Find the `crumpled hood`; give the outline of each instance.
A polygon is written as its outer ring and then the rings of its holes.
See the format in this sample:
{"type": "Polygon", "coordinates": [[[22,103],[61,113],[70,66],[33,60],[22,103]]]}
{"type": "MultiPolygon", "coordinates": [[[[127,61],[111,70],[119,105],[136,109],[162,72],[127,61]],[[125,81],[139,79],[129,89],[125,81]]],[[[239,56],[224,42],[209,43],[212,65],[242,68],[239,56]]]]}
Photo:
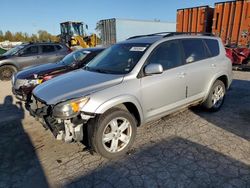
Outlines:
{"type": "Polygon", "coordinates": [[[54,72],[57,73],[64,71],[66,68],[66,66],[62,64],[58,63],[50,63],[46,64],[33,67],[27,68],[21,71],[16,74],[16,79],[34,79],[34,74],[38,75],[36,76],[39,77],[43,77],[44,75],[51,74],[54,72]]]}
{"type": "Polygon", "coordinates": [[[70,99],[84,96],[95,92],[118,84],[122,82],[124,75],[106,74],[100,73],[87,71],[82,69],[73,71],[63,75],[57,77],[42,84],[38,86],[33,90],[33,94],[40,99],[50,105],[52,104],[56,104],[63,101],[70,99]]]}

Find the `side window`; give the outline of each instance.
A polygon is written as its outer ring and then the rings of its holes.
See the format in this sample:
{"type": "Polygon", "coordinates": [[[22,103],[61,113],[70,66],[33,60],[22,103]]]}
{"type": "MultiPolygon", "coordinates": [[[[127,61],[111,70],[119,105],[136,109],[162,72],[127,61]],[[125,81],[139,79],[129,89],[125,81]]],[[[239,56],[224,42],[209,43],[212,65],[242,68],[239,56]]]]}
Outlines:
{"type": "Polygon", "coordinates": [[[205,42],[210,52],[211,56],[211,57],[215,57],[215,56],[219,55],[219,45],[217,40],[211,39],[204,39],[205,42]]]}
{"type": "Polygon", "coordinates": [[[182,65],[182,58],[178,40],[174,40],[172,41],[168,41],[161,44],[153,51],[148,60],[148,64],[160,64],[163,66],[163,70],[171,69],[172,68],[182,65]]]}
{"type": "Polygon", "coordinates": [[[55,51],[55,49],[53,45],[42,45],[42,53],[50,53],[55,51]]]}
{"type": "Polygon", "coordinates": [[[186,63],[190,63],[201,60],[207,58],[205,47],[203,42],[202,39],[181,39],[184,51],[185,56],[184,57],[186,63]]]}
{"type": "Polygon", "coordinates": [[[38,46],[29,46],[31,47],[27,47],[27,48],[23,50],[22,55],[26,55],[24,56],[29,55],[34,55],[38,54],[38,46]]]}
{"type": "Polygon", "coordinates": [[[61,50],[62,48],[62,46],[58,45],[55,46],[57,50],[61,50]]]}

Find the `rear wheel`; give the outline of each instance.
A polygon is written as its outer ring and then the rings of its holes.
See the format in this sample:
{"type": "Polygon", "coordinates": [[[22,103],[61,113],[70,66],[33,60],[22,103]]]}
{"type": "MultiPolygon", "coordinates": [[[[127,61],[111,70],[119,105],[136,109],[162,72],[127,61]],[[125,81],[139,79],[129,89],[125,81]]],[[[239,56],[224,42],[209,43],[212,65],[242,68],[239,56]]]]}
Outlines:
{"type": "Polygon", "coordinates": [[[5,80],[10,80],[12,76],[16,71],[17,73],[17,69],[13,66],[9,65],[4,65],[0,67],[0,80],[4,81],[5,80]]]}
{"type": "Polygon", "coordinates": [[[247,61],[247,65],[250,66],[250,57],[247,61]]]}
{"type": "Polygon", "coordinates": [[[208,96],[206,100],[203,104],[203,106],[207,109],[211,111],[218,111],[221,107],[224,101],[226,91],[225,86],[225,84],[220,80],[216,80],[212,87],[208,96]]]}
{"type": "Polygon", "coordinates": [[[110,159],[118,157],[126,153],[132,145],[135,139],[136,133],[136,121],[133,115],[131,115],[128,111],[122,110],[118,108],[114,108],[109,110],[103,114],[97,117],[89,124],[88,129],[89,129],[88,134],[90,142],[90,146],[98,153],[102,156],[110,159]]]}

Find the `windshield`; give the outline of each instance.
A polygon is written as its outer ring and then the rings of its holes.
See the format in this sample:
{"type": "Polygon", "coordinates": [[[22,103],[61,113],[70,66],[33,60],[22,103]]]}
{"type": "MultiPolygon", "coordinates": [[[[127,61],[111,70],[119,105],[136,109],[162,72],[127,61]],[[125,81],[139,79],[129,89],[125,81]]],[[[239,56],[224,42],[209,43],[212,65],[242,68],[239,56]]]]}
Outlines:
{"type": "Polygon", "coordinates": [[[80,36],[84,35],[83,24],[81,23],[62,23],[61,26],[61,33],[64,34],[76,35],[76,36],[80,35],[80,36]]]}
{"type": "Polygon", "coordinates": [[[151,44],[143,44],[141,43],[137,44],[133,43],[133,44],[129,43],[127,44],[116,44],[110,47],[104,51],[98,56],[91,61],[85,68],[86,70],[99,72],[103,73],[118,74],[125,74],[130,72],[138,62],[147,49],[150,45],[151,44]]]}
{"type": "Polygon", "coordinates": [[[82,61],[90,52],[86,51],[76,51],[74,52],[73,52],[64,57],[62,61],[60,62],[63,63],[65,65],[71,65],[73,63],[77,63],[82,61]]]}
{"type": "Polygon", "coordinates": [[[19,45],[9,50],[3,54],[3,55],[7,56],[16,54],[17,52],[25,47],[25,45],[19,45]]]}

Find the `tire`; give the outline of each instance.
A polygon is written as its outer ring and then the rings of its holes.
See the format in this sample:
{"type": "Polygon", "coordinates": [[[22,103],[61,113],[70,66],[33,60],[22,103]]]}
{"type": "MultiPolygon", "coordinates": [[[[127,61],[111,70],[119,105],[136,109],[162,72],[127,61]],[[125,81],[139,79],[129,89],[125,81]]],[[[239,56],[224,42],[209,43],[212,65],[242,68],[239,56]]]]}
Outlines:
{"type": "Polygon", "coordinates": [[[219,110],[221,107],[223,105],[226,92],[225,85],[221,80],[216,80],[211,88],[208,96],[204,103],[202,105],[207,109],[214,112],[219,110]]]}
{"type": "Polygon", "coordinates": [[[88,129],[88,135],[90,147],[99,154],[104,157],[110,159],[116,158],[125,154],[131,147],[135,139],[136,135],[137,124],[135,119],[133,115],[132,115],[127,111],[123,110],[119,108],[113,108],[102,114],[98,116],[89,122],[88,129]],[[123,125],[123,127],[120,126],[123,125]]]}
{"type": "Polygon", "coordinates": [[[17,71],[16,67],[15,67],[11,65],[4,65],[0,67],[0,80],[5,81],[10,80],[13,74],[17,72],[17,71]]]}

